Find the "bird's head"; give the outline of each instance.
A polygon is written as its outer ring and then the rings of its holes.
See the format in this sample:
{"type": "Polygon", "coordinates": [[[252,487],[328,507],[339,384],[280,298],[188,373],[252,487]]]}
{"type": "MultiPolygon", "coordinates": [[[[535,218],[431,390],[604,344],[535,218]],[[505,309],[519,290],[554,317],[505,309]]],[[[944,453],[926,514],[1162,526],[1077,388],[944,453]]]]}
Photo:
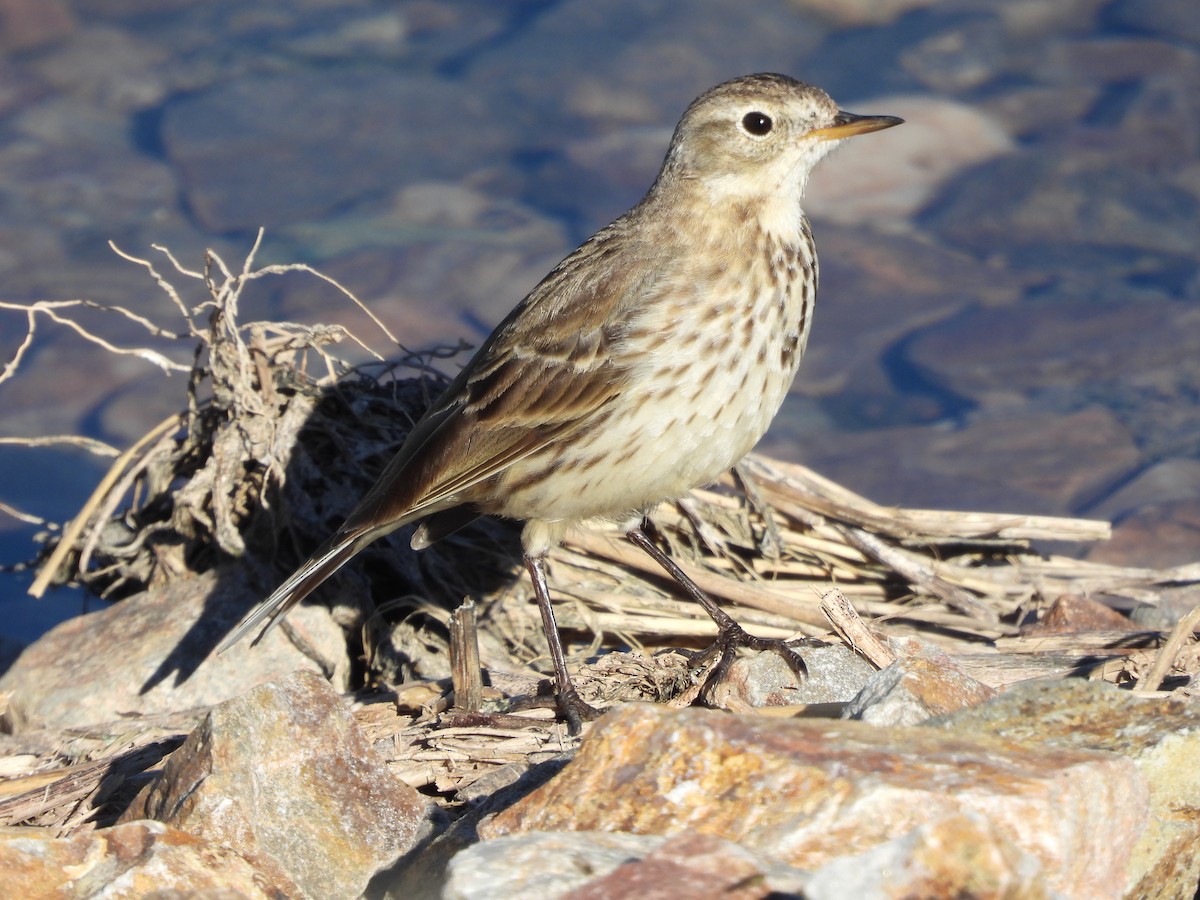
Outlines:
{"type": "Polygon", "coordinates": [[[813,166],[844,138],[894,126],[904,121],[893,116],[857,115],[840,110],[825,91],[781,74],[757,74],[728,81],[704,93],[688,107],[676,129],[656,187],[700,185],[711,191],[732,196],[775,192],[800,197],[813,166]]]}

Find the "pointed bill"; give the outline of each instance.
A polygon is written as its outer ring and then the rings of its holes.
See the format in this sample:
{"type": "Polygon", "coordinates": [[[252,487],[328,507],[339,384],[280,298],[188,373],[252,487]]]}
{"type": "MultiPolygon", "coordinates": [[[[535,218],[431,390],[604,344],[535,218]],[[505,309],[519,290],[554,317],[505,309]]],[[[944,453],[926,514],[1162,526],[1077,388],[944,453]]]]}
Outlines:
{"type": "Polygon", "coordinates": [[[903,119],[894,116],[876,115],[859,115],[840,110],[835,117],[833,125],[811,132],[819,140],[838,140],[861,134],[872,132],[892,127],[904,123],[903,119]]]}

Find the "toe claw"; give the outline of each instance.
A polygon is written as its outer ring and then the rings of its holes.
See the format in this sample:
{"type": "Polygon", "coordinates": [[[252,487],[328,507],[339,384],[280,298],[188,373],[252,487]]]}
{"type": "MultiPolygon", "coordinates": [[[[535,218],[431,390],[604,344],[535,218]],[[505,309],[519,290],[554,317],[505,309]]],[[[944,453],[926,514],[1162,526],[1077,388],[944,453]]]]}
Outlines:
{"type": "Polygon", "coordinates": [[[583,701],[572,686],[568,691],[560,692],[556,697],[556,702],[558,709],[568,726],[568,732],[572,737],[581,733],[583,722],[595,720],[601,712],[583,701]]]}
{"type": "Polygon", "coordinates": [[[713,645],[698,656],[695,663],[698,669],[708,665],[713,657],[719,654],[719,660],[706,677],[700,696],[707,698],[713,688],[725,678],[737,654],[737,648],[744,647],[761,651],[770,651],[778,654],[801,681],[808,677],[808,668],[803,659],[789,643],[781,639],[762,638],[751,635],[735,623],[732,627],[722,629],[713,645]]]}

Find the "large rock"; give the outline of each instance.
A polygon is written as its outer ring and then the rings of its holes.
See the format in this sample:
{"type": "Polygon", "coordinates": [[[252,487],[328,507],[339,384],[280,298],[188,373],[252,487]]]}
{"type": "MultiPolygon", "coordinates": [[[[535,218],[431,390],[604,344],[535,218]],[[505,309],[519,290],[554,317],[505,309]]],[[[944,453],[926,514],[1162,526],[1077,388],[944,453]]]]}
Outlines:
{"type": "Polygon", "coordinates": [[[806,191],[804,208],[811,216],[847,225],[857,225],[906,220],[926,205],[944,183],[968,168],[1009,152],[1014,143],[996,121],[968,105],[942,99],[916,96],[888,96],[856,102],[854,108],[858,112],[901,116],[907,124],[877,137],[848,142],[818,169],[806,191]]]}
{"type": "Polygon", "coordinates": [[[354,201],[374,198],[404,182],[444,178],[460,179],[492,162],[512,140],[505,120],[490,115],[488,97],[440,78],[412,76],[381,67],[366,71],[335,69],[274,75],[258,73],[173,99],[164,110],[162,132],[167,155],[182,177],[182,190],[193,212],[206,228],[218,232],[294,223],[299,220],[320,218],[354,201]]]}
{"type": "Polygon", "coordinates": [[[1142,458],[1130,432],[1109,410],[1091,407],[1072,414],[1014,411],[972,421],[960,428],[894,428],[843,434],[813,434],[805,443],[804,462],[822,474],[880,503],[928,508],[979,509],[1026,514],[1068,515],[1083,511],[1107,490],[1137,471],[1142,458]]]}
{"type": "Polygon", "coordinates": [[[214,709],[168,761],[159,780],[142,791],[120,821],[154,818],[239,851],[270,877],[294,881],[308,897],[357,897],[377,870],[391,864],[430,835],[438,818],[431,803],[389,771],[386,760],[370,745],[342,698],[315,674],[300,671],[281,683],[265,684],[214,709]]]}
{"type": "MultiPolygon", "coordinates": [[[[236,571],[179,579],[164,587],[134,595],[98,611],[63,622],[26,649],[0,680],[0,691],[11,691],[7,718],[14,731],[42,727],[77,727],[112,721],[131,713],[164,713],[216,704],[238,695],[255,684],[280,678],[298,669],[319,670],[317,662],[300,652],[278,627],[254,648],[247,641],[218,656],[215,647],[257,598],[236,571]]],[[[295,609],[287,619],[324,658],[340,691],[346,689],[349,666],[343,633],[323,606],[309,605],[295,609]]]]}
{"type": "MultiPolygon", "coordinates": [[[[952,714],[928,724],[958,735],[982,735],[1027,746],[1036,745],[1053,750],[1109,751],[1133,762],[1149,790],[1150,809],[1144,828],[1132,827],[1122,840],[1122,854],[1129,853],[1123,881],[1109,887],[1125,897],[1192,897],[1200,878],[1200,772],[1200,705],[1173,697],[1143,699],[1103,683],[1070,680],[1052,683],[1031,683],[1012,689],[993,702],[952,714]]],[[[1099,788],[1110,795],[1106,802],[1119,802],[1114,794],[1122,788],[1116,781],[1099,788]]]]}
{"type": "Polygon", "coordinates": [[[1128,877],[1132,839],[1147,827],[1148,789],[1133,763],[1114,754],[1044,747],[927,728],[879,728],[857,722],[777,721],[698,710],[673,711],[631,704],[606,715],[584,741],[575,757],[556,778],[479,827],[484,839],[533,830],[607,830],[669,835],[698,831],[721,837],[802,869],[818,869],[838,858],[864,854],[898,840],[910,858],[943,853],[940,845],[966,821],[1003,851],[996,858],[1011,861],[1010,882],[1028,887],[1029,859],[1036,861],[1042,885],[1064,897],[1115,897],[1128,877]]]}
{"type": "Polygon", "coordinates": [[[1122,302],[1100,303],[1084,298],[1022,303],[994,309],[974,308],[916,333],[905,345],[905,360],[933,383],[984,405],[1009,405],[1042,392],[1082,398],[1096,396],[1117,407],[1154,394],[1182,402],[1200,383],[1200,308],[1167,300],[1130,298],[1122,302]]]}

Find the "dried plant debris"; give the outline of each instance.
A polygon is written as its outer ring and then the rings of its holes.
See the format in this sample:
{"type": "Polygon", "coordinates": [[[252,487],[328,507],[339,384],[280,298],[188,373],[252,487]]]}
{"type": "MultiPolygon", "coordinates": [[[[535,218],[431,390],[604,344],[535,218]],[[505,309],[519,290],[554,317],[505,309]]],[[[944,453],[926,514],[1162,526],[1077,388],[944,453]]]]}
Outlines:
{"type": "MultiPolygon", "coordinates": [[[[438,366],[459,350],[408,353],[376,318],[383,349],[374,349],[342,327],[238,321],[242,294],[261,278],[298,270],[320,279],[371,315],[348,290],[304,265],[252,267],[258,244],[236,273],[210,250],[200,271],[189,270],[163,247],[166,275],[151,261],[122,254],[156,281],[181,323],[173,330],[115,308],[144,327],[157,349],[106,347],[188,375],[180,409],[123,452],[92,443],[92,450],[115,457],[108,473],[73,522],[48,533],[33,593],[73,580],[113,600],[191,572],[232,563],[268,591],[339,525],[445,382],[438,366]],[[175,361],[163,341],[185,345],[193,356],[190,367],[175,361]],[[191,306],[182,298],[199,289],[203,299],[191,306]]],[[[1028,678],[1086,674],[1153,691],[1186,685],[1200,667],[1194,633],[1198,612],[1151,629],[1132,623],[1129,611],[1154,607],[1200,583],[1200,563],[1164,571],[1106,566],[1039,551],[1045,543],[1106,540],[1108,523],[1049,517],[886,508],[862,498],[802,467],[752,456],[722,483],[654,511],[653,530],[692,578],[758,635],[842,640],[879,666],[892,656],[887,639],[914,635],[933,641],[980,681],[995,687],[1028,678]],[[1105,614],[1091,620],[1071,597],[1105,614]]],[[[402,778],[453,806],[572,744],[547,710],[512,716],[511,703],[545,690],[545,645],[538,613],[520,571],[517,533],[513,524],[493,521],[475,525],[420,554],[405,551],[406,533],[365,550],[344,572],[341,591],[360,603],[364,690],[374,691],[358,709],[359,720],[402,778]],[[473,631],[485,680],[471,688],[480,709],[454,709],[449,648],[449,611],[467,596],[478,604],[473,631]]],[[[580,669],[576,684],[598,707],[635,698],[677,704],[690,702],[703,675],[692,670],[691,659],[716,633],[706,615],[674,592],[650,559],[604,527],[575,531],[550,558],[561,624],[580,669]]],[[[6,760],[26,772],[0,793],[1,822],[33,822],[68,829],[100,820],[114,801],[101,779],[111,770],[132,783],[180,733],[147,718],[121,723],[134,736],[74,754],[43,745],[9,745],[6,760]],[[96,766],[119,751],[120,764],[96,766]]],[[[27,305],[28,335],[0,377],[14,377],[41,316],[74,328],[85,339],[102,340],[70,320],[67,305],[27,305]]]]}
{"type": "MultiPolygon", "coordinates": [[[[104,598],[116,598],[235,559],[265,586],[286,575],[342,521],[445,382],[435,364],[463,348],[408,353],[374,315],[394,363],[339,326],[238,321],[244,291],[261,278],[300,270],[322,278],[366,312],[366,308],[338,284],[303,265],[252,267],[257,243],[240,271],[234,272],[211,250],[201,271],[189,270],[164,248],[158,248],[171,268],[164,274],[150,261],[120,254],[148,271],[183,321],[177,334],[145,322],[154,335],[190,344],[193,359],[180,412],[165,419],[118,457],[77,517],[61,532],[52,531],[32,592],[40,596],[50,585],[77,581],[104,598]],[[189,280],[202,286],[205,297],[195,306],[184,302],[189,280]],[[339,345],[368,360],[355,364],[338,352],[339,345]]],[[[419,561],[381,546],[362,555],[361,567],[375,568],[412,593],[456,600],[475,589],[472,578],[495,579],[502,568],[508,528],[492,523],[465,536],[480,548],[493,543],[499,550],[472,554],[473,563],[447,562],[446,550],[419,561]]],[[[171,372],[180,369],[158,350],[138,353],[171,372]]]]}

